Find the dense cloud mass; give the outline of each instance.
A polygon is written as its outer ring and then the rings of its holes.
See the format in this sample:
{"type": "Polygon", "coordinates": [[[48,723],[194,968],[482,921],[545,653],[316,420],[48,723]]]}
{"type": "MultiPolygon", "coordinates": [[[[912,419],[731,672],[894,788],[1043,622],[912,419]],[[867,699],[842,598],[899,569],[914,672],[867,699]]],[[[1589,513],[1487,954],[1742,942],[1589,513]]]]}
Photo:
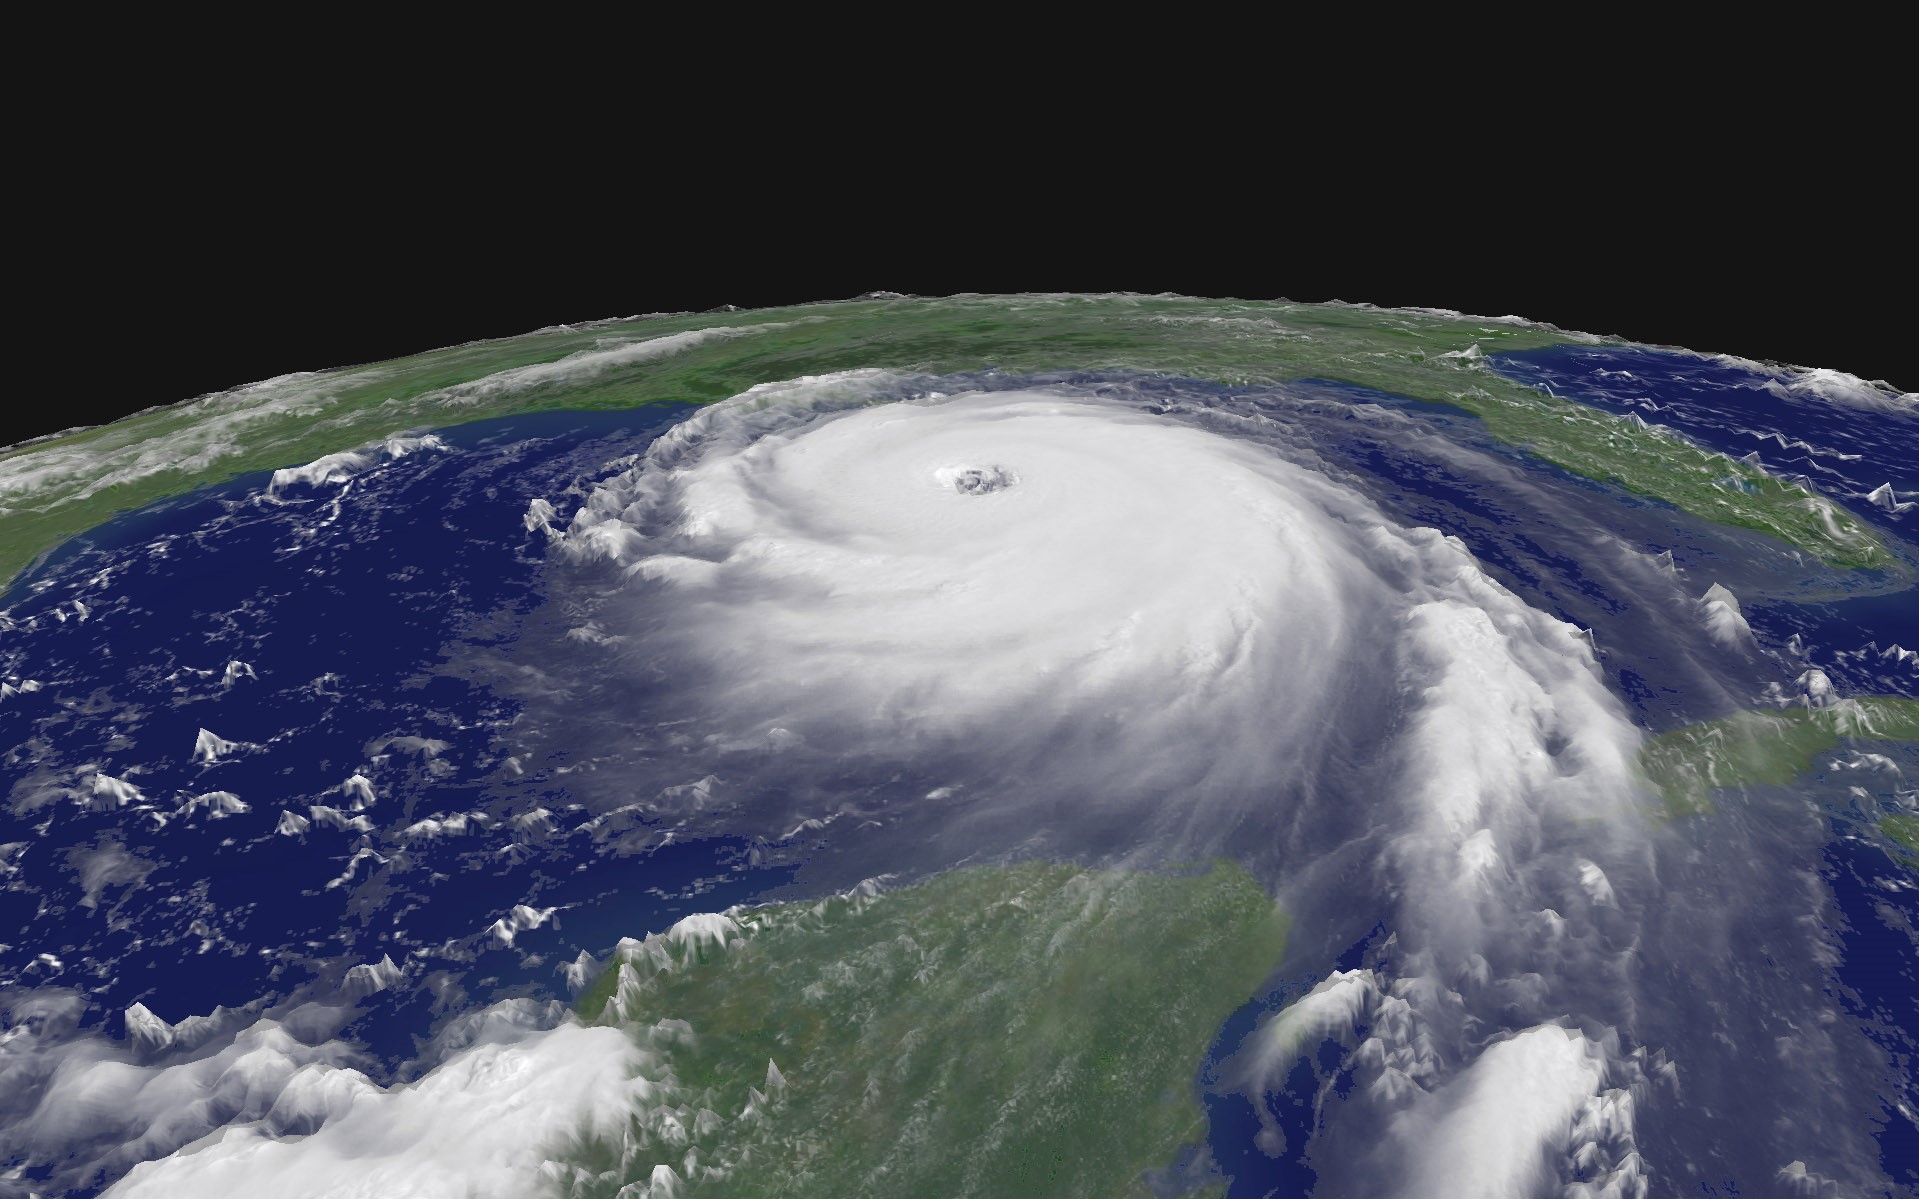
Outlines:
{"type": "Polygon", "coordinates": [[[623,566],[646,613],[669,610],[673,641],[685,642],[696,696],[736,743],[820,738],[900,757],[1017,732],[1001,753],[1033,763],[1050,757],[1059,776],[1126,790],[1267,782],[1318,723],[1354,644],[1373,638],[1389,582],[1368,565],[1369,539],[1391,536],[1332,485],[1269,454],[1129,408],[1084,397],[1014,393],[833,409],[862,379],[759,394],[691,420],[589,499],[561,544],[572,558],[605,557],[623,566]]]}
{"type": "Polygon", "coordinates": [[[1530,608],[1483,573],[1462,544],[1431,529],[1399,527],[1280,438],[1230,438],[1171,408],[1122,393],[1064,387],[877,400],[900,382],[862,374],[765,388],[691,418],[592,494],[556,544],[569,560],[613,564],[622,578],[596,610],[597,629],[646,629],[611,651],[691,683],[680,696],[723,777],[726,755],[830,746],[835,756],[954,763],[936,797],[960,820],[1072,847],[1076,831],[1123,811],[1138,853],[1252,855],[1280,874],[1352,848],[1397,896],[1398,977],[1371,980],[1371,1047],[1359,1056],[1407,1194],[1423,1194],[1419,1165],[1439,1153],[1475,1161],[1476,1194],[1521,1195],[1575,1152],[1587,1156],[1586,1176],[1632,1191],[1632,1121],[1615,1118],[1574,1145],[1575,1120],[1635,1079],[1602,1010],[1585,1013],[1596,1041],[1547,1021],[1611,967],[1570,946],[1564,926],[1614,902],[1606,860],[1633,826],[1635,730],[1602,683],[1582,631],[1530,608]],[[1368,813],[1346,811],[1362,788],[1315,783],[1335,770],[1381,789],[1368,813]],[[1557,944],[1564,968],[1550,984],[1531,970],[1557,944]],[[1267,847],[1237,841],[1250,826],[1283,830],[1267,847]]]}

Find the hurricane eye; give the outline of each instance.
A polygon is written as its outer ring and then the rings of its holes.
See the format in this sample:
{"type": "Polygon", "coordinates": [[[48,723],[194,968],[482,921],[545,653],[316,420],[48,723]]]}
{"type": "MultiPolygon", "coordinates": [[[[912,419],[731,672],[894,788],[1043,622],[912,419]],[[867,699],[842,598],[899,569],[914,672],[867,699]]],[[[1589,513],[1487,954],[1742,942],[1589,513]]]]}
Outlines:
{"type": "Polygon", "coordinates": [[[1010,487],[1017,481],[1016,476],[1006,468],[995,466],[956,468],[940,472],[958,493],[965,495],[983,495],[1010,487]]]}

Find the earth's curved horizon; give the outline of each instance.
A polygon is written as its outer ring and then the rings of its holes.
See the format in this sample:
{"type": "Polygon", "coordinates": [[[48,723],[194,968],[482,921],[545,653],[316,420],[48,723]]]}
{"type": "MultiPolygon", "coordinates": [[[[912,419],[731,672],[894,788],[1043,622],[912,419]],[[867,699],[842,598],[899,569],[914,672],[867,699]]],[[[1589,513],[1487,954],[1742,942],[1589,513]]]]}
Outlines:
{"type": "Polygon", "coordinates": [[[1919,397],[1831,369],[1798,368],[1450,311],[1150,295],[867,295],[842,302],[607,319],[258,382],[0,450],[0,787],[0,1195],[561,1195],[1896,1196],[1919,1186],[1919,791],[1919,600],[1914,599],[1919,397]]]}

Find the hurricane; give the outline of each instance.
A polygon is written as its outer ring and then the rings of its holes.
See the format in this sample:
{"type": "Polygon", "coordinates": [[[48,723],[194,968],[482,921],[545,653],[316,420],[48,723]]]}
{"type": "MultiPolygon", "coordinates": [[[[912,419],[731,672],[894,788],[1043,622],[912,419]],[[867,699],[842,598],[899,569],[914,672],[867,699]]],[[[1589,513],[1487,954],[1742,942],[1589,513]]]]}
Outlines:
{"type": "MultiPolygon", "coordinates": [[[[1531,608],[1486,576],[1458,538],[1394,524],[1360,494],[1300,461],[1288,430],[1227,436],[1194,412],[1111,388],[940,394],[876,403],[886,379],[826,379],[750,393],[671,430],[632,468],[596,488],[555,543],[568,560],[617,565],[621,586],[595,627],[616,632],[619,670],[668,673],[699,714],[692,735],[731,750],[883,763],[950,762],[934,791],[944,820],[1074,852],[1205,858],[1229,852],[1250,827],[1288,832],[1252,854],[1276,880],[1343,858],[1405,897],[1393,920],[1409,977],[1369,981],[1374,1006],[1395,988],[1400,1024],[1367,1042],[1375,1064],[1365,1089],[1388,1111],[1425,1089],[1436,1095],[1389,1122],[1405,1143],[1404,1193],[1419,1193],[1412,1164],[1477,1122],[1505,1131],[1498,1112],[1449,1116],[1428,1109],[1534,1104],[1499,1074],[1543,1062],[1547,1111],[1523,1139],[1484,1135],[1489,1193],[1524,1194],[1550,1148],[1631,1162],[1631,1125],[1570,1145],[1574,1121],[1630,1078],[1599,1041],[1543,1024],[1515,1030],[1532,1051],[1482,1054],[1463,1028],[1508,1006],[1525,963],[1610,899],[1606,872],[1588,857],[1621,854],[1617,822],[1631,828],[1637,732],[1605,689],[1582,631],[1531,608]],[[1456,988],[1464,978],[1483,988],[1492,1011],[1475,1017],[1456,988]],[[1602,820],[1612,832],[1582,834],[1580,822],[1602,820]]],[[[1578,977],[1605,972],[1574,949],[1561,968],[1578,977]]],[[[1522,1009],[1543,1017],[1551,1004],[1542,993],[1522,1009]]]]}
{"type": "MultiPolygon", "coordinates": [[[[212,454],[211,418],[258,469],[76,534],[21,575],[0,623],[0,717],[10,732],[0,962],[0,1188],[42,1195],[1168,1195],[1622,1199],[1691,1194],[1896,1195],[1913,1180],[1914,866],[1919,667],[1909,589],[1910,399],[1872,382],[1446,313],[1142,297],[873,298],[845,305],[560,328],[483,353],[466,347],[410,384],[402,367],[277,380],[207,403],[184,446],[212,454]],[[268,435],[290,412],[325,421],[325,454],[282,461],[305,428],[268,435]],[[1803,471],[1753,458],[1745,443],[1792,448],[1803,471]],[[979,350],[981,312],[1007,330],[979,350]]],[[[51,522],[157,452],[113,431],[7,474],[51,522]]]]}

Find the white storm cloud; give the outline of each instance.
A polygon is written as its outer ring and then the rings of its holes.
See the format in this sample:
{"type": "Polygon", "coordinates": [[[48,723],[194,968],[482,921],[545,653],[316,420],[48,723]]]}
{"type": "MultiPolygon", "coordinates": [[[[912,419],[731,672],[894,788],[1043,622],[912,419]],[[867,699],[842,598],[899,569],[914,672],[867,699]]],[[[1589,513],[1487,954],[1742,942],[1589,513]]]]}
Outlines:
{"type": "Polygon", "coordinates": [[[377,1195],[387,1199],[517,1199],[546,1190],[550,1177],[545,1168],[561,1142],[583,1130],[617,1136],[650,1085],[640,1074],[645,1055],[623,1031],[567,1023],[547,1031],[506,1030],[507,1035],[464,1048],[411,1084],[381,1087],[350,1066],[323,1062],[305,1064],[277,1081],[276,1096],[266,1120],[225,1126],[176,1154],[136,1166],[107,1193],[113,1199],[151,1199],[184,1195],[218,1199],[272,1195],[288,1199],[333,1199],[377,1195]],[[318,1127],[305,1136],[276,1136],[280,1127],[318,1127]]]}
{"type": "MultiPolygon", "coordinates": [[[[1222,436],[1166,407],[1065,388],[883,399],[902,382],[874,371],[760,388],[685,421],[592,495],[556,544],[563,558],[618,567],[631,610],[647,612],[646,661],[683,682],[714,743],[757,744],[774,731],[857,754],[904,758],[945,746],[969,747],[974,762],[1018,764],[1013,785],[957,791],[1008,822],[1030,821],[1029,797],[1067,791],[1083,805],[1131,803],[1201,839],[1194,852],[1239,851],[1244,817],[1283,827],[1286,785],[1315,765],[1342,711],[1389,730],[1382,752],[1398,782],[1376,802],[1385,892],[1395,896],[1396,959],[1390,970],[1339,973],[1255,1034],[1237,1068],[1245,1083],[1271,1083],[1328,1035],[1347,1042],[1365,1084],[1355,1098],[1400,1132],[1374,1181],[1391,1193],[1420,1194],[1421,1164],[1513,1131],[1512,1145],[1469,1170],[1460,1157],[1461,1194],[1529,1195],[1609,1071],[1632,1074],[1611,1040],[1590,1041],[1550,1022],[1559,987],[1606,986],[1611,964],[1585,940],[1555,935],[1542,910],[1588,925],[1621,884],[1596,862],[1633,826],[1637,732],[1601,677],[1587,636],[1500,587],[1455,538],[1393,523],[1365,498],[1277,442],[1222,436]]],[[[1629,1185],[1635,1169],[1629,1109],[1587,1174],[1629,1185]]],[[[595,618],[619,612],[619,587],[595,618]]]]}
{"type": "Polygon", "coordinates": [[[888,384],[887,376],[856,375],[757,390],[692,418],[590,498],[558,545],[573,560],[613,560],[673,614],[674,670],[736,745],[816,736],[892,755],[1018,731],[1005,750],[1088,783],[1142,791],[1209,780],[1243,787],[1273,776],[1322,719],[1318,710],[1395,602],[1397,582],[1379,576],[1369,538],[1384,532],[1379,517],[1330,481],[1259,448],[1090,396],[1019,392],[872,405],[860,401],[888,384]]]}

